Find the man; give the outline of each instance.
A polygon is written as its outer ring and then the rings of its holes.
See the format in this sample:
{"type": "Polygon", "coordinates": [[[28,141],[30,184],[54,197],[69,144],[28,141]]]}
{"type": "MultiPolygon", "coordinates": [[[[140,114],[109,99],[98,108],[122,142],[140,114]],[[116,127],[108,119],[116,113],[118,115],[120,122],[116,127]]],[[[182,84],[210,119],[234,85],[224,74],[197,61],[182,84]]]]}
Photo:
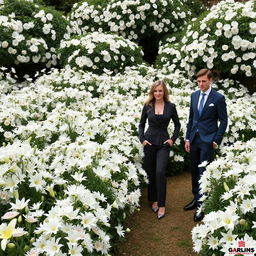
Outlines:
{"type": "MultiPolygon", "coordinates": [[[[199,208],[201,204],[200,199],[201,197],[199,185],[199,180],[205,169],[202,167],[197,167],[204,161],[211,162],[213,159],[214,150],[220,145],[227,126],[227,112],[226,108],[225,97],[213,89],[211,88],[212,78],[212,74],[210,70],[206,69],[201,69],[196,75],[197,83],[199,88],[200,89],[191,94],[191,100],[189,118],[186,135],[185,150],[190,153],[191,159],[192,185],[192,191],[194,198],[191,202],[184,207],[185,211],[199,208]]],[[[202,220],[204,216],[203,212],[196,211],[194,215],[194,221],[197,222],[202,220]]]]}

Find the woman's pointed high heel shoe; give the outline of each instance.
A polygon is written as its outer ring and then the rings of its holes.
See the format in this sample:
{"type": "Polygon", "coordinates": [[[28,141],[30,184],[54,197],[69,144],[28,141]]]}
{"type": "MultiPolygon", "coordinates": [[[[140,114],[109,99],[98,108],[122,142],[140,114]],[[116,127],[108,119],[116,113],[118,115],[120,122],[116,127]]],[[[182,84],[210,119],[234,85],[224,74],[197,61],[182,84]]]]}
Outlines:
{"type": "Polygon", "coordinates": [[[151,208],[154,213],[157,213],[159,209],[158,204],[157,206],[157,202],[153,202],[151,205],[151,208]]]}
{"type": "MultiPolygon", "coordinates": [[[[164,212],[161,213],[158,211],[157,217],[159,221],[161,219],[165,217],[165,209],[164,209],[164,212]]],[[[163,209],[161,209],[162,211],[163,209]]],[[[159,207],[162,208],[162,207],[159,207]]],[[[164,208],[164,207],[163,208],[164,208]]]]}
{"type": "Polygon", "coordinates": [[[159,220],[165,217],[165,213],[161,214],[158,213],[157,216],[158,220],[159,220]]]}
{"type": "Polygon", "coordinates": [[[151,208],[154,213],[157,213],[159,209],[159,207],[158,206],[154,207],[152,206],[151,208]]]}

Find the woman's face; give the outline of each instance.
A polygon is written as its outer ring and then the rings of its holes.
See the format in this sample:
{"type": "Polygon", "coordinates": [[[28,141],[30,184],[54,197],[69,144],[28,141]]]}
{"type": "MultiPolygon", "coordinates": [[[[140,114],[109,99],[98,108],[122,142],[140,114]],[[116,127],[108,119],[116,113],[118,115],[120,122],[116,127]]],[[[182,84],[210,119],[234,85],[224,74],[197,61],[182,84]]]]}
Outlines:
{"type": "Polygon", "coordinates": [[[159,86],[155,87],[153,94],[156,101],[163,100],[164,96],[164,90],[162,85],[157,85],[159,86]]]}

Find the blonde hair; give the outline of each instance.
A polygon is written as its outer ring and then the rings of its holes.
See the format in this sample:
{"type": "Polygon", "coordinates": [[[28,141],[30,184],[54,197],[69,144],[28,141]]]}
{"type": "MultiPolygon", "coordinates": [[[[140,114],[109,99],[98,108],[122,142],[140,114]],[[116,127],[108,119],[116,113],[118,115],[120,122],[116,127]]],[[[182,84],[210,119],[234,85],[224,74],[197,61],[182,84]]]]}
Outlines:
{"type": "Polygon", "coordinates": [[[161,80],[155,81],[151,87],[149,93],[148,98],[145,102],[146,105],[154,106],[153,105],[154,100],[155,102],[154,93],[155,88],[159,86],[160,84],[163,88],[164,94],[163,100],[164,99],[165,102],[169,102],[170,101],[169,98],[169,93],[166,85],[164,81],[161,80]]]}

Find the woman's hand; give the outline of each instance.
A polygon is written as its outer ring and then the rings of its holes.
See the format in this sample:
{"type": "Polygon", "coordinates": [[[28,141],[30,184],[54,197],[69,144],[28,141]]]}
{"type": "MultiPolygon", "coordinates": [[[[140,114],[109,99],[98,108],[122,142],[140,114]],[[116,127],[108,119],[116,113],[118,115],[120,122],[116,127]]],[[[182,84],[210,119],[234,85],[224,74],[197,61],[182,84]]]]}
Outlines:
{"type": "Polygon", "coordinates": [[[148,145],[152,145],[149,141],[145,140],[142,142],[143,146],[146,146],[148,143],[148,145]]]}
{"type": "Polygon", "coordinates": [[[164,144],[168,143],[171,147],[174,143],[173,140],[169,139],[165,141],[164,144]]]}

